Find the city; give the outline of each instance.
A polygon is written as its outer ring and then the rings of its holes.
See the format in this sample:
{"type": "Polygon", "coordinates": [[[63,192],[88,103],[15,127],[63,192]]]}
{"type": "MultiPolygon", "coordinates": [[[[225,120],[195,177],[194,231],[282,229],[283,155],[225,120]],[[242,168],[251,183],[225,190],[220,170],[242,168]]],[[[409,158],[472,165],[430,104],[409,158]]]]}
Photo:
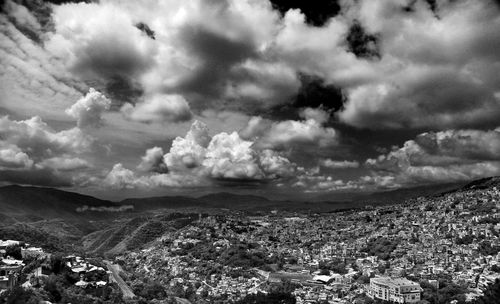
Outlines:
{"type": "MultiPolygon", "coordinates": [[[[375,301],[389,301],[395,303],[475,303],[500,278],[500,188],[494,186],[486,189],[464,189],[434,197],[419,197],[397,205],[373,206],[329,213],[303,214],[273,210],[267,214],[249,214],[223,211],[216,215],[199,214],[188,224],[178,230],[167,232],[143,248],[115,256],[112,261],[120,270],[120,276],[130,292],[126,295],[115,286],[116,282],[102,258],[62,257],[62,265],[73,273],[73,284],[87,293],[95,295],[97,290],[109,287],[116,301],[164,303],[252,303],[251,297],[282,297],[286,303],[371,303],[375,301]],[[102,267],[92,265],[92,259],[102,267]]],[[[10,247],[20,245],[14,241],[3,241],[0,245],[4,258],[2,262],[2,288],[7,289],[19,285],[26,289],[43,290],[47,283],[42,279],[44,271],[46,281],[54,271],[50,269],[51,254],[37,248],[22,246],[20,261],[10,256],[10,247]],[[42,266],[41,270],[33,267],[33,260],[42,266]],[[36,277],[37,284],[32,283],[36,277]]]]}

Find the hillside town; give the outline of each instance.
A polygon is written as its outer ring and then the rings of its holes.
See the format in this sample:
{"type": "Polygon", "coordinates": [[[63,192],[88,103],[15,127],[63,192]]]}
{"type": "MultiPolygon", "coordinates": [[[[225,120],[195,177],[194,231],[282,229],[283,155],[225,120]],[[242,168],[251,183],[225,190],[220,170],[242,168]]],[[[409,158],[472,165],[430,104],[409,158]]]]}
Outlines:
{"type": "MultiPolygon", "coordinates": [[[[61,286],[70,287],[82,297],[91,294],[94,300],[104,295],[109,303],[254,303],[274,303],[272,299],[279,299],[279,303],[437,303],[471,303],[483,297],[487,291],[500,277],[500,188],[492,187],[485,189],[468,189],[433,197],[412,199],[397,205],[367,206],[363,208],[327,213],[308,214],[282,211],[261,212],[257,214],[224,211],[216,214],[200,214],[184,227],[169,231],[144,247],[111,257],[113,261],[109,262],[98,256],[56,255],[20,241],[6,240],[0,242],[0,293],[6,295],[15,287],[34,292],[46,289],[55,274],[64,273],[65,279],[61,286]]],[[[61,296],[49,303],[71,303],[61,296]]]]}
{"type": "MultiPolygon", "coordinates": [[[[433,302],[437,291],[450,292],[450,301],[469,302],[482,296],[486,288],[500,278],[500,190],[495,187],[485,190],[466,190],[438,197],[413,199],[402,204],[343,211],[329,214],[300,214],[272,212],[264,215],[229,214],[203,217],[177,232],[165,235],[153,245],[138,252],[133,252],[117,257],[127,270],[139,277],[148,277],[172,291],[197,303],[237,302],[252,294],[267,294],[278,290],[292,293],[296,303],[341,303],[368,302],[375,299],[401,303],[409,303],[422,301],[433,302]]],[[[128,279],[131,286],[138,282],[128,279]]]]}

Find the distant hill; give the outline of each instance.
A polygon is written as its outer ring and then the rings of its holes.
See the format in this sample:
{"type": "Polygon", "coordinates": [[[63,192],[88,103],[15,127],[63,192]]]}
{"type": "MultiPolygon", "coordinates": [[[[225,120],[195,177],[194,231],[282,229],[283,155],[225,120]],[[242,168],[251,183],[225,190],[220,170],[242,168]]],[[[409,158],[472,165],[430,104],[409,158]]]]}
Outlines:
{"type": "Polygon", "coordinates": [[[346,193],[324,194],[314,197],[314,201],[342,201],[351,202],[355,205],[359,205],[360,203],[373,204],[381,204],[385,203],[389,204],[401,202],[405,200],[422,196],[432,196],[456,190],[461,188],[467,184],[467,182],[461,182],[459,183],[447,183],[431,185],[427,185],[408,188],[403,188],[392,190],[367,193],[360,192],[356,193],[346,193]]]}
{"type": "Polygon", "coordinates": [[[272,204],[272,202],[266,198],[252,195],[242,195],[224,192],[205,195],[197,198],[181,196],[167,196],[143,198],[135,198],[122,200],[119,204],[126,205],[133,205],[136,211],[142,211],[161,208],[170,209],[189,207],[217,208],[234,209],[245,209],[250,206],[272,204]]]}
{"type": "Polygon", "coordinates": [[[461,188],[461,190],[485,189],[495,187],[500,188],[500,176],[496,176],[494,177],[490,177],[477,180],[468,183],[461,188]]]}
{"type": "Polygon", "coordinates": [[[61,248],[66,243],[76,243],[84,235],[100,229],[111,219],[119,215],[117,212],[97,211],[91,211],[90,208],[104,210],[114,210],[120,208],[119,204],[109,201],[101,200],[90,196],[49,188],[17,186],[18,185],[0,187],[0,239],[10,238],[27,240],[36,245],[43,245],[54,248],[61,248]]]}
{"type": "Polygon", "coordinates": [[[47,218],[54,218],[62,216],[78,215],[79,216],[89,214],[95,215],[100,212],[93,212],[88,210],[85,212],[79,212],[79,208],[86,207],[111,207],[118,208],[120,205],[114,202],[103,200],[90,196],[60,190],[51,188],[12,185],[8,186],[0,187],[0,209],[2,213],[15,215],[22,214],[30,214],[38,216],[40,219],[47,218]]]}

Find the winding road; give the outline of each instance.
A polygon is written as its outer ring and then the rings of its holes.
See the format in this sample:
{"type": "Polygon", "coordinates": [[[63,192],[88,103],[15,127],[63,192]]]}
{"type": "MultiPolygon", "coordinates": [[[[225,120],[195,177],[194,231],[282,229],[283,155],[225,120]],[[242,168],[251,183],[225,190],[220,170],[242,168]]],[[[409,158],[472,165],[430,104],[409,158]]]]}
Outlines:
{"type": "Polygon", "coordinates": [[[118,265],[115,265],[108,261],[104,261],[108,269],[111,273],[113,280],[117,283],[121,290],[123,295],[123,300],[131,299],[135,297],[135,295],[128,285],[125,282],[119,275],[120,270],[118,265]]]}

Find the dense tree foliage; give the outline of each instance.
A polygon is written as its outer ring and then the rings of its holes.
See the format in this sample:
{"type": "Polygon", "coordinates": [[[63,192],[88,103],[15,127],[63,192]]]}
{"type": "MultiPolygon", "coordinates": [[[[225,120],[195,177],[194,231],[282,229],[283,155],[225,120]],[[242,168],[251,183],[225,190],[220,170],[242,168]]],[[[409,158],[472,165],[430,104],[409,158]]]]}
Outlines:
{"type": "Polygon", "coordinates": [[[242,299],[236,302],[236,304],[295,304],[296,302],[295,297],[288,293],[272,292],[268,294],[259,293],[254,295],[249,295],[242,299]]]}
{"type": "Polygon", "coordinates": [[[484,291],[484,295],[474,301],[473,300],[473,304],[495,304],[500,303],[500,279],[497,279],[494,284],[492,284],[484,291]]]}
{"type": "Polygon", "coordinates": [[[372,256],[376,256],[381,259],[385,260],[389,259],[390,255],[395,249],[399,243],[399,240],[392,240],[382,237],[378,238],[370,239],[367,244],[361,251],[367,253],[372,256]]]}

